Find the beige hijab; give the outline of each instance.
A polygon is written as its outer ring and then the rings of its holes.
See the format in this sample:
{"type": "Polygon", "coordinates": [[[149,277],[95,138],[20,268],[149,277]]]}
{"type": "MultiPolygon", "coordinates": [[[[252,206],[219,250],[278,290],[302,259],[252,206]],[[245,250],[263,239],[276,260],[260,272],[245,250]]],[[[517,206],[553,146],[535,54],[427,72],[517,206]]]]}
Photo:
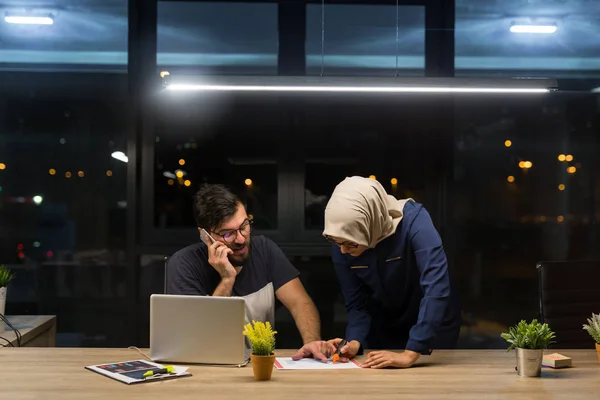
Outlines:
{"type": "Polygon", "coordinates": [[[323,235],[335,237],[373,248],[380,242],[394,233],[403,216],[403,211],[405,204],[414,199],[405,199],[399,200],[388,194],[380,183],[373,179],[355,176],[347,178],[337,185],[325,209],[325,226],[323,235]]]}

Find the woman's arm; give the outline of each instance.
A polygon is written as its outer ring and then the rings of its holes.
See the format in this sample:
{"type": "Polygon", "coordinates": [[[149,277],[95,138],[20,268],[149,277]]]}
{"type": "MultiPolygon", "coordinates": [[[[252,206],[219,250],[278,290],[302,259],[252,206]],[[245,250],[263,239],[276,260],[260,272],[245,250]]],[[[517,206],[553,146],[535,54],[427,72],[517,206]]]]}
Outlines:
{"type": "Polygon", "coordinates": [[[348,323],[345,339],[349,341],[355,340],[364,348],[365,342],[371,327],[371,317],[367,311],[367,307],[369,299],[362,282],[355,275],[337,247],[334,244],[333,253],[333,257],[334,266],[344,300],[347,313],[348,323]]]}
{"type": "Polygon", "coordinates": [[[423,208],[419,212],[412,225],[410,234],[411,242],[420,276],[420,283],[424,296],[421,301],[417,323],[411,328],[406,349],[425,354],[431,354],[431,344],[443,320],[450,301],[450,283],[447,259],[440,236],[435,228],[428,212],[423,208]]]}

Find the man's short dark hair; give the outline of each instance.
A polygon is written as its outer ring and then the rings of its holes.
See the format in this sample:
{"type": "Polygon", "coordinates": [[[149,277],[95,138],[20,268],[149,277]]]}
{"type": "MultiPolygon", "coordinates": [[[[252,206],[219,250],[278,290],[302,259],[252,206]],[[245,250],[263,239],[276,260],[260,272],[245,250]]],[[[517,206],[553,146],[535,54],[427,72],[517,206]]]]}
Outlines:
{"type": "Polygon", "coordinates": [[[197,192],[194,197],[194,214],[197,226],[208,230],[218,228],[225,220],[234,216],[237,211],[238,205],[242,203],[240,198],[224,185],[214,184],[204,184],[197,192]]]}

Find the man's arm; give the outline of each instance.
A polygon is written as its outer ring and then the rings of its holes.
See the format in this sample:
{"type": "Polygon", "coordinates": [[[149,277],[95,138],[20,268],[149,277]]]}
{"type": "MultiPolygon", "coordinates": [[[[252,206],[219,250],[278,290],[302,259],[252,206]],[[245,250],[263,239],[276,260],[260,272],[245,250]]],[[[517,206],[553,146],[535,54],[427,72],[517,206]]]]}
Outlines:
{"type": "Polygon", "coordinates": [[[227,297],[231,296],[232,291],[235,281],[235,277],[230,277],[232,278],[222,278],[219,284],[213,293],[212,296],[219,297],[227,297]]]}
{"type": "Polygon", "coordinates": [[[448,307],[450,295],[450,283],[447,260],[440,237],[427,211],[422,208],[411,226],[411,242],[420,276],[420,283],[424,296],[421,301],[417,323],[411,328],[406,349],[423,354],[429,354],[432,340],[434,339],[448,307]]]}
{"type": "Polygon", "coordinates": [[[268,255],[269,270],[276,296],[291,313],[295,321],[302,338],[305,344],[311,341],[320,340],[320,323],[319,314],[313,302],[308,295],[298,276],[299,272],[287,258],[279,247],[269,239],[265,240],[266,251],[268,255]]]}
{"type": "Polygon", "coordinates": [[[277,297],[285,307],[289,310],[293,317],[302,338],[304,344],[314,341],[320,340],[320,320],[318,311],[313,302],[307,293],[299,278],[294,278],[279,288],[275,293],[277,297]]]}
{"type": "Polygon", "coordinates": [[[314,304],[306,292],[298,277],[299,272],[284,255],[280,248],[275,245],[271,240],[267,239],[265,243],[269,254],[269,265],[271,277],[276,296],[292,314],[303,340],[304,345],[292,358],[296,360],[311,356],[322,361],[326,362],[330,354],[335,350],[334,346],[320,339],[320,323],[319,314],[314,304]]]}
{"type": "Polygon", "coordinates": [[[344,299],[347,312],[348,324],[346,331],[346,340],[351,341],[356,340],[360,345],[359,355],[364,348],[369,331],[371,327],[371,317],[367,311],[367,305],[369,300],[362,283],[354,274],[346,263],[341,260],[341,252],[339,255],[339,249],[335,246],[333,259],[335,272],[339,282],[341,291],[344,299]]]}

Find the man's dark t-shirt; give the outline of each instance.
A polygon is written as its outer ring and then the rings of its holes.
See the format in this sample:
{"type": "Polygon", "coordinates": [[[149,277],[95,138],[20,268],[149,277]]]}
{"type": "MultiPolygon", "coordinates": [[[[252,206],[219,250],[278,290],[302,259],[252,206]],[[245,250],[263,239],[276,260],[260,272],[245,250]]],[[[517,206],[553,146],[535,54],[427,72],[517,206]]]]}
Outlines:
{"type": "MultiPolygon", "coordinates": [[[[244,297],[246,302],[246,323],[253,320],[264,322],[269,321],[274,327],[275,292],[286,283],[299,276],[299,272],[289,261],[278,246],[271,240],[261,235],[251,237],[250,254],[236,278],[231,296],[244,297]]],[[[167,272],[167,293],[185,295],[211,295],[220,283],[221,278],[217,271],[208,263],[208,248],[203,242],[199,242],[176,252],[168,261],[167,272]]]]}

